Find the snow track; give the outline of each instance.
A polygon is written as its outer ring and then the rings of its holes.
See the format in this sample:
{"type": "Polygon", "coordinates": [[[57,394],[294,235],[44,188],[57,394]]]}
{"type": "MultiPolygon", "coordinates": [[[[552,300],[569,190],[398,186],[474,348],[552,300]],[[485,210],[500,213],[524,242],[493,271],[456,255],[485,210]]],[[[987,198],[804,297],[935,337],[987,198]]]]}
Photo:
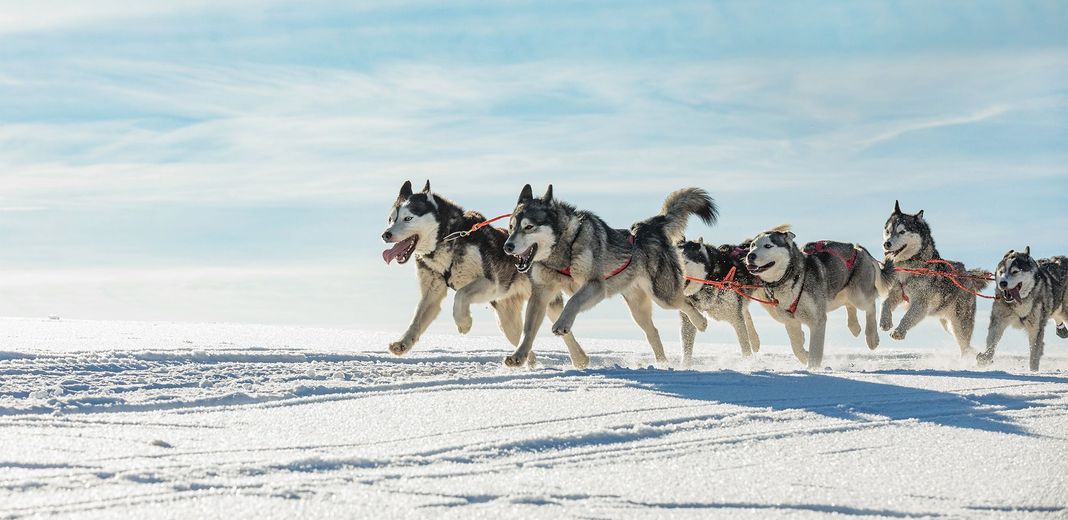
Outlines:
{"type": "Polygon", "coordinates": [[[859,346],[830,346],[827,372],[800,372],[786,349],[770,346],[754,361],[740,362],[734,347],[699,345],[698,371],[648,369],[648,347],[630,342],[586,341],[595,366],[587,371],[570,370],[565,352],[551,338],[538,347],[540,369],[508,371],[499,364],[506,351],[498,338],[429,337],[410,357],[397,359],[384,352],[387,336],[356,331],[238,326],[1,320],[5,332],[0,367],[0,519],[51,515],[87,517],[446,517],[607,518],[656,516],[765,518],[772,516],[942,517],[947,518],[1064,517],[1068,509],[1068,357],[1048,355],[1041,374],[1026,373],[1023,354],[1007,349],[992,371],[977,371],[938,353],[887,351],[871,354],[859,346]]]}

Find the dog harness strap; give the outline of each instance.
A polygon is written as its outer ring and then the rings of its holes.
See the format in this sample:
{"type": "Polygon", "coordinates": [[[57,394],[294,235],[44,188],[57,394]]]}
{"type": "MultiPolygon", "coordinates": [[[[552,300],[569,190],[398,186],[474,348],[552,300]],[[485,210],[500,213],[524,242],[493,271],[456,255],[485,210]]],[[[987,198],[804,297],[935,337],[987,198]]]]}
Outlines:
{"type": "MultiPolygon", "coordinates": [[[[619,274],[629,267],[633,259],[633,253],[626,261],[603,278],[605,281],[619,274]]],[[[569,265],[567,268],[557,270],[560,274],[571,277],[571,270],[569,265]]],[[[635,243],[635,239],[634,235],[630,235],[629,242],[632,247],[635,243]]]]}
{"type": "Polygon", "coordinates": [[[906,293],[903,284],[900,284],[901,294],[902,298],[904,302],[909,303],[910,299],[906,293]]]}
{"type": "Polygon", "coordinates": [[[852,271],[854,267],[858,255],[858,251],[856,247],[853,248],[853,253],[851,258],[847,259],[839,254],[835,251],[826,247],[827,240],[821,240],[814,243],[814,247],[810,251],[806,251],[806,254],[823,253],[827,253],[840,259],[844,262],[848,270],[852,271]]]}

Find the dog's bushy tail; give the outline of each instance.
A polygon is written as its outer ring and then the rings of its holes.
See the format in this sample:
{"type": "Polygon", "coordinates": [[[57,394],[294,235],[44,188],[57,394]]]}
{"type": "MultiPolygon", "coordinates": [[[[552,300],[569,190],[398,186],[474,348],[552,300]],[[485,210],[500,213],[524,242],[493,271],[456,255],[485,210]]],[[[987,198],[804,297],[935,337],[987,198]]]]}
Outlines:
{"type": "Polygon", "coordinates": [[[684,188],[671,193],[665,200],[661,213],[665,218],[664,233],[673,243],[683,240],[688,218],[691,215],[696,215],[705,223],[709,225],[715,224],[718,218],[718,209],[714,201],[705,190],[698,188],[684,188]]]}
{"type": "Polygon", "coordinates": [[[975,278],[963,278],[959,279],[962,285],[974,291],[978,292],[984,290],[990,283],[986,278],[992,276],[989,271],[982,269],[971,269],[965,272],[975,278]]]}
{"type": "Polygon", "coordinates": [[[876,270],[876,287],[880,296],[884,298],[889,295],[896,281],[894,263],[892,258],[885,259],[883,263],[880,263],[872,257],[876,270]]]}

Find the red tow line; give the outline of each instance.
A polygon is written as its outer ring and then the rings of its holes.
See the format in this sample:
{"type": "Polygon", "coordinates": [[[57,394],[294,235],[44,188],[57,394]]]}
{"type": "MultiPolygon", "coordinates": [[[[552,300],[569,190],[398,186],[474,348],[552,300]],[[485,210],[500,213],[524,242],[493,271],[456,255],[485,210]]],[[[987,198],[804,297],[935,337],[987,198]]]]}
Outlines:
{"type": "Polygon", "coordinates": [[[474,224],[469,230],[450,233],[443,238],[444,242],[452,241],[466,237],[482,228],[487,226],[494,222],[511,216],[511,214],[505,214],[474,224]]]}
{"type": "MultiPolygon", "coordinates": [[[[991,281],[995,279],[993,275],[988,273],[983,276],[972,275],[958,272],[952,263],[943,259],[934,259],[926,261],[929,264],[942,264],[947,266],[950,270],[949,272],[936,270],[929,268],[911,268],[895,267],[896,271],[923,276],[935,276],[947,278],[960,289],[978,297],[989,299],[997,299],[997,296],[989,296],[981,294],[966,287],[957,280],[961,278],[973,280],[991,281]]],[[[904,289],[902,286],[902,293],[904,296],[904,289]]],[[[909,301],[906,295],[905,301],[909,301]]]]}
{"type": "Polygon", "coordinates": [[[763,287],[759,285],[747,285],[734,280],[736,272],[736,267],[732,266],[725,278],[719,281],[690,277],[685,277],[686,280],[697,283],[710,286],[722,290],[728,290],[748,299],[767,305],[778,305],[778,301],[774,299],[766,300],[761,299],[744,292],[747,289],[757,289],[763,287]]]}

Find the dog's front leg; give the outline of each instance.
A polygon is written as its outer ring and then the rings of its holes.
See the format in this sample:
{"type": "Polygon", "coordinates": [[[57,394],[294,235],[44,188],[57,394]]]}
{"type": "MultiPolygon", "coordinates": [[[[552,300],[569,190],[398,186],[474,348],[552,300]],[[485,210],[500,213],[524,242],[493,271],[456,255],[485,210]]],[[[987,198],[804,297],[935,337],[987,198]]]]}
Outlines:
{"type": "Polygon", "coordinates": [[[693,356],[693,349],[695,341],[696,331],[695,327],[684,312],[679,311],[680,323],[680,334],[683,347],[683,366],[686,368],[691,368],[693,364],[692,358],[693,356]]]}
{"type": "Polygon", "coordinates": [[[760,339],[754,324],[748,305],[743,305],[743,315],[747,332],[750,342],[751,348],[753,352],[759,352],[761,343],[760,344],[760,339]]]}
{"type": "Polygon", "coordinates": [[[730,323],[735,331],[743,357],[748,357],[752,355],[753,351],[744,314],[746,309],[740,305],[736,310],[736,315],[731,318],[730,323]]]}
{"type": "Polygon", "coordinates": [[[1040,361],[1044,351],[1044,330],[1046,325],[1047,319],[1041,319],[1033,328],[1033,330],[1028,330],[1030,343],[1030,371],[1039,371],[1040,361]]]}
{"type": "Polygon", "coordinates": [[[688,317],[691,324],[695,326],[697,330],[703,332],[707,329],[708,321],[685,297],[679,308],[688,317]]]}
{"type": "Polygon", "coordinates": [[[826,313],[825,311],[817,316],[816,321],[809,326],[811,337],[810,337],[808,357],[808,368],[813,370],[821,368],[824,351],[824,347],[826,330],[826,313]]]}
{"type": "MultiPolygon", "coordinates": [[[[587,367],[589,362],[588,356],[581,347],[572,333],[562,335],[562,337],[568,349],[571,360],[574,367],[579,369],[583,369],[587,367]]],[[[548,314],[550,319],[555,323],[562,313],[564,308],[563,296],[558,293],[548,305],[548,314]]]]}
{"type": "Polygon", "coordinates": [[[904,289],[898,288],[892,288],[882,305],[880,317],[880,328],[884,331],[890,331],[893,327],[892,313],[903,301],[901,291],[904,289]]]}
{"type": "Polygon", "coordinates": [[[550,299],[556,295],[557,291],[548,288],[535,283],[530,298],[527,303],[523,339],[519,346],[513,354],[505,358],[504,364],[509,367],[519,367],[524,365],[532,355],[532,346],[538,330],[545,318],[547,307],[550,299]]]}
{"type": "Polygon", "coordinates": [[[411,324],[402,339],[389,345],[390,352],[398,356],[403,355],[411,349],[439,313],[441,309],[441,304],[447,294],[447,287],[444,278],[427,269],[419,268],[419,279],[422,295],[411,324]]]}
{"type": "Polygon", "coordinates": [[[981,366],[986,366],[991,364],[998,344],[1008,326],[1009,321],[1006,316],[1003,316],[999,313],[997,307],[992,311],[989,325],[985,350],[977,355],[977,363],[981,366]]]}
{"type": "Polygon", "coordinates": [[[890,337],[896,340],[903,340],[906,336],[907,332],[926,317],[928,313],[928,309],[926,301],[914,298],[910,304],[908,309],[894,330],[890,333],[890,337]]]}
{"type": "Polygon", "coordinates": [[[491,299],[495,289],[494,282],[488,279],[480,278],[457,290],[454,300],[453,315],[457,328],[460,334],[467,334],[470,330],[472,326],[472,319],[470,308],[472,303],[486,302],[491,299]]]}
{"type": "Polygon", "coordinates": [[[799,361],[804,365],[808,365],[808,353],[804,348],[805,337],[801,326],[801,322],[795,318],[787,318],[784,323],[791,345],[793,352],[799,361]]]}
{"type": "Polygon", "coordinates": [[[589,310],[606,297],[606,287],[604,281],[598,278],[587,281],[567,302],[560,317],[555,321],[552,330],[555,335],[564,335],[570,333],[578,313],[589,310]]]}

